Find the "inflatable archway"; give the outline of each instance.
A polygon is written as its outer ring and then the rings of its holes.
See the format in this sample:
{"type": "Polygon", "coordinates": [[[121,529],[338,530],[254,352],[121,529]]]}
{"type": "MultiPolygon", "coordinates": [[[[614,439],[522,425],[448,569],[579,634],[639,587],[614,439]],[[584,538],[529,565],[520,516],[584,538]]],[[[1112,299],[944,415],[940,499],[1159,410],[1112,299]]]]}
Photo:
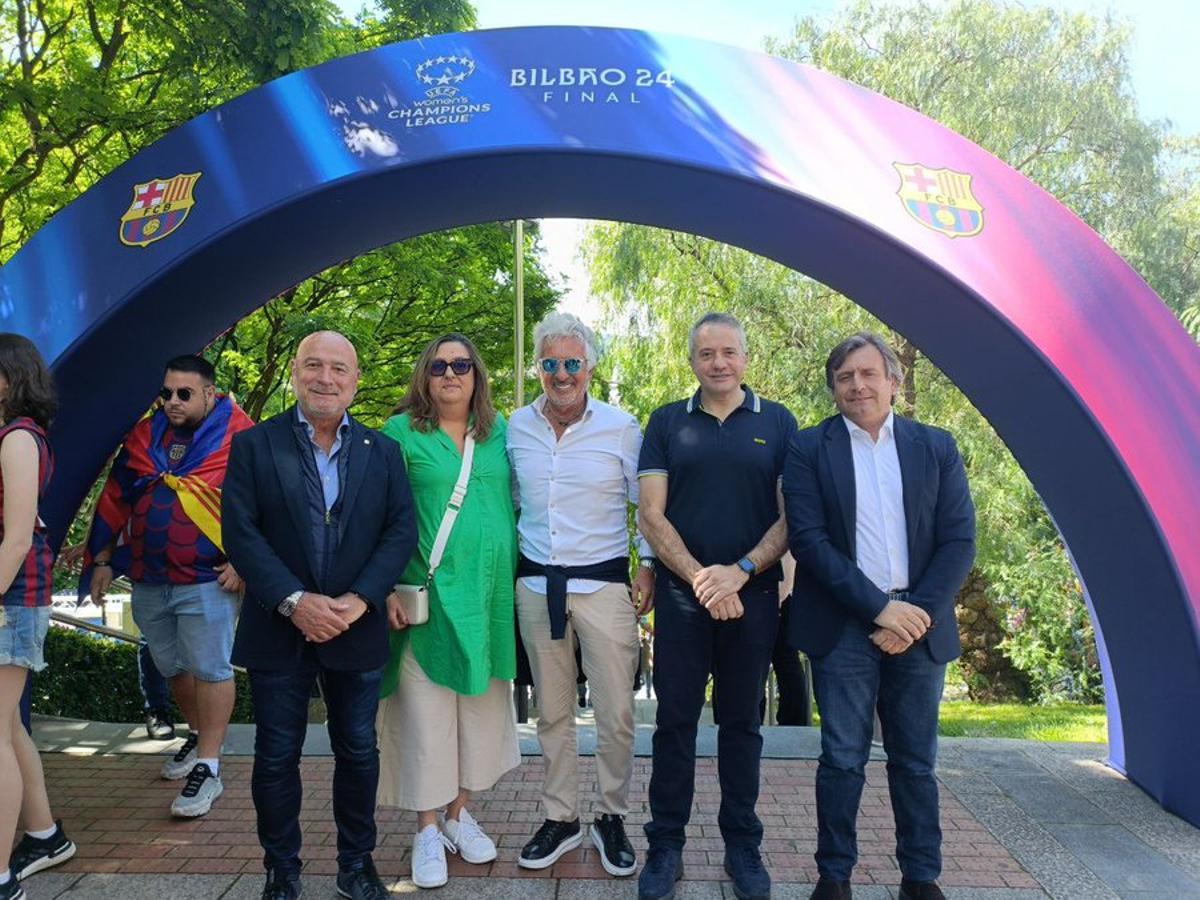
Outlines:
{"type": "Polygon", "coordinates": [[[624,220],[697,233],[748,249],[805,272],[849,296],[913,340],[966,393],[1006,441],[1049,507],[1086,582],[1106,665],[1112,762],[1166,806],[1200,825],[1200,351],[1141,279],[1087,227],[1050,196],[977,146],[905,107],[816,70],[755,53],[668,35],[584,28],[530,28],[437,36],[387,47],[285,77],[195,119],[136,156],[57,215],[0,272],[0,328],[32,335],[54,367],[64,403],[53,437],[60,466],[44,516],[60,536],[91,480],[156,389],[163,359],[198,348],[277,292],[341,260],[421,233],[489,220],[560,216],[624,220]]]}

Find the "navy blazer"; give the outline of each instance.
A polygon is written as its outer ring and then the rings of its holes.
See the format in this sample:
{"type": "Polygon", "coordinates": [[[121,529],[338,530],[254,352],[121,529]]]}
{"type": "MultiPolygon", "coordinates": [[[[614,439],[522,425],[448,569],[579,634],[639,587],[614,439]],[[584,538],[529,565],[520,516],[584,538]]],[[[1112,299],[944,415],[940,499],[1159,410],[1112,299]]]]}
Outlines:
{"type": "MultiPolygon", "coordinates": [[[[854,620],[867,628],[887,604],[886,594],[874,585],[856,565],[855,474],[849,432],[840,414],[798,433],[791,443],[782,478],[790,550],[797,562],[788,637],[794,647],[818,658],[831,650],[846,625],[854,620]]],[[[894,415],[894,434],[901,472],[909,561],[909,601],[923,608],[935,623],[911,653],[926,648],[937,663],[957,658],[961,648],[954,612],[956,595],[965,580],[975,557],[975,515],[962,461],[953,438],[943,430],[894,415]]]]}
{"type": "Polygon", "coordinates": [[[313,533],[299,447],[294,433],[295,407],[233,437],[222,495],[222,535],[226,555],[247,585],[231,661],[252,670],[291,671],[310,652],[326,669],[367,671],[384,665],[389,653],[386,597],[402,574],[416,545],[416,527],[411,491],[399,445],[352,419],[343,441],[350,450],[345,482],[341,487],[342,506],[338,549],[329,564],[325,583],[314,570],[313,533]],[[328,642],[310,643],[290,620],[277,612],[278,603],[297,590],[337,596],[351,590],[366,600],[370,609],[345,632],[328,642]]]}

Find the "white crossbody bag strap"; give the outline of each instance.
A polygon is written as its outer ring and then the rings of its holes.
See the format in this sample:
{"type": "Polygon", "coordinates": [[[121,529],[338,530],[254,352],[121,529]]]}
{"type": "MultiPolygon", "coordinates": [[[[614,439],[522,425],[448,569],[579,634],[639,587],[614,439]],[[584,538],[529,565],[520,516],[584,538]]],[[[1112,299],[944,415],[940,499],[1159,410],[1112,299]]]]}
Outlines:
{"type": "Polygon", "coordinates": [[[430,567],[425,583],[427,587],[432,581],[435,573],[442,560],[455,521],[465,499],[472,466],[475,444],[474,436],[469,432],[465,438],[462,464],[457,482],[453,490],[434,542],[430,556],[430,567]]]}

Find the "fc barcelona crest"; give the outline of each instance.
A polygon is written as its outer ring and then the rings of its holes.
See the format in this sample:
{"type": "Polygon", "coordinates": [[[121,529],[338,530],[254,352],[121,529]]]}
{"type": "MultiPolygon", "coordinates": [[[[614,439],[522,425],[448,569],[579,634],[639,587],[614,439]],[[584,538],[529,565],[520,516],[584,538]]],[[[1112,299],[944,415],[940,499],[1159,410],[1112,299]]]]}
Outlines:
{"type": "Polygon", "coordinates": [[[122,215],[119,234],[121,242],[128,246],[144,247],[171,234],[183,224],[195,202],[193,196],[194,187],[202,172],[180,174],[168,179],[157,179],[133,186],[133,199],[128,210],[122,215]]]}
{"type": "Polygon", "coordinates": [[[900,177],[900,185],[897,193],[909,214],[922,224],[951,238],[975,236],[982,231],[984,224],[984,209],[971,191],[972,175],[943,168],[939,169],[916,164],[892,163],[900,177]]]}

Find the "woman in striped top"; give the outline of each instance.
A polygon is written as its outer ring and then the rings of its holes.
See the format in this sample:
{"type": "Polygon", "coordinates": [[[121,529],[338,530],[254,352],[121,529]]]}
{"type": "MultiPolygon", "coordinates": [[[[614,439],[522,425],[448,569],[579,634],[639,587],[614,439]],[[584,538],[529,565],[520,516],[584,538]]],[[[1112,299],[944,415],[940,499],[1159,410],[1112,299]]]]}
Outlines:
{"type": "Polygon", "coordinates": [[[50,811],[40,757],[20,718],[19,703],[29,671],[45,669],[43,650],[50,614],[53,557],[46,530],[38,514],[38,504],[51,478],[53,464],[45,432],[57,407],[50,375],[34,344],[20,335],[0,332],[0,848],[11,848],[19,817],[26,832],[0,873],[0,900],[26,897],[19,881],[26,876],[66,861],[76,849],[50,811]]]}

